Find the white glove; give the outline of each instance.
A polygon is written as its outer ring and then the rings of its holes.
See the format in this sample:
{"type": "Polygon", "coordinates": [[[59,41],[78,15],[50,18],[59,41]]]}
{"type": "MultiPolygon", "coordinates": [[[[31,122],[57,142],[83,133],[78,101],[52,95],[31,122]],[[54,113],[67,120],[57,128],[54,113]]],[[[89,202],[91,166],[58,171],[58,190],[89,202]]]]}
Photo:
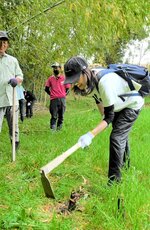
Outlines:
{"type": "Polygon", "coordinates": [[[78,143],[80,143],[82,149],[83,148],[84,148],[88,146],[92,143],[92,138],[93,140],[94,136],[91,132],[89,132],[79,138],[78,143]]]}

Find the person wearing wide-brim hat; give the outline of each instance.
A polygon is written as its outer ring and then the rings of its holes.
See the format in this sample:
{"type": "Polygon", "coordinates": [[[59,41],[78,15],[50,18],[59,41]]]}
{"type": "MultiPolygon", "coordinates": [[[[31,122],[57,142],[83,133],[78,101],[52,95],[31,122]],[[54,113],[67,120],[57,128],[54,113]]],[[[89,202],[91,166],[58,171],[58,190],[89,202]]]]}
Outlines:
{"type": "MultiPolygon", "coordinates": [[[[8,34],[4,31],[0,31],[0,132],[1,132],[4,115],[6,115],[6,117],[9,129],[9,133],[11,142],[12,142],[12,119],[13,93],[13,87],[17,87],[15,86],[23,81],[23,74],[18,62],[16,58],[6,53],[9,43],[8,45],[9,39],[8,34]]],[[[16,117],[15,122],[16,120],[15,129],[15,139],[16,149],[18,148],[19,144],[19,138],[18,117],[18,109],[16,109],[15,115],[16,117]]],[[[15,103],[18,107],[18,101],[16,95],[16,103],[15,103]]]]}
{"type": "MultiPolygon", "coordinates": [[[[99,107],[103,108],[103,117],[99,124],[91,131],[80,137],[78,141],[83,149],[84,148],[90,145],[93,138],[107,128],[110,123],[112,123],[112,130],[110,136],[109,159],[108,181],[108,185],[112,185],[114,181],[115,182],[120,182],[121,178],[121,169],[126,163],[129,168],[129,155],[130,153],[128,139],[129,133],[134,123],[138,116],[141,109],[144,104],[144,100],[140,94],[138,94],[138,90],[140,89],[141,85],[133,81],[135,89],[134,91],[130,91],[130,89],[127,81],[126,81],[116,73],[107,73],[102,77],[101,71],[96,74],[89,68],[87,63],[85,59],[78,56],[71,57],[65,64],[64,67],[65,79],[66,77],[65,83],[73,84],[73,89],[75,93],[79,93],[84,96],[92,93],[94,89],[97,90],[98,96],[94,95],[93,96],[98,106],[99,107]],[[118,95],[129,93],[127,92],[131,92],[131,96],[122,98],[118,95]],[[137,96],[133,95],[136,91],[137,96]]],[[[102,148],[100,151],[103,152],[102,148]]]]}

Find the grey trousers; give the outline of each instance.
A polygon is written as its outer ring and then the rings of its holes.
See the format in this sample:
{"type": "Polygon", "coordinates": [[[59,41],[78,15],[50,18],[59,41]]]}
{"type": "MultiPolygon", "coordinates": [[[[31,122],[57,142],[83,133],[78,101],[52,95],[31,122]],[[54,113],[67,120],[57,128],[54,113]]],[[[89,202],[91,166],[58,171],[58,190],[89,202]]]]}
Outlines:
{"type": "MultiPolygon", "coordinates": [[[[4,107],[0,108],[0,133],[2,129],[3,118],[4,120],[4,116],[5,114],[9,130],[9,135],[11,140],[12,140],[12,136],[13,130],[12,131],[13,124],[12,126],[13,118],[12,107],[10,106],[6,107],[4,107]]],[[[19,134],[18,119],[18,110],[19,112],[18,106],[16,106],[15,117],[15,141],[18,142],[19,142],[19,134]]]]}
{"type": "Polygon", "coordinates": [[[128,136],[131,129],[134,123],[137,118],[140,111],[141,110],[135,111],[136,110],[126,108],[126,109],[123,110],[119,112],[115,113],[115,116],[112,125],[112,131],[110,137],[110,146],[109,165],[108,178],[113,181],[113,180],[120,181],[121,177],[121,170],[122,168],[126,163],[127,160],[129,163],[129,156],[130,152],[128,140],[128,136]]]}

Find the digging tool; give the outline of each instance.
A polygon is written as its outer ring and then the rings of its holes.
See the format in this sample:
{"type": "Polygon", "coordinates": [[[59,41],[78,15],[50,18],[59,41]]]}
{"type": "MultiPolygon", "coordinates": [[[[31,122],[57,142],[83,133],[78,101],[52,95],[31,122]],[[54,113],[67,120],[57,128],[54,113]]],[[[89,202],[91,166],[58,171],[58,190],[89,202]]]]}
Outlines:
{"type": "Polygon", "coordinates": [[[55,199],[55,196],[49,179],[47,175],[48,174],[59,165],[67,158],[82,146],[81,145],[80,143],[76,143],[75,145],[70,148],[65,152],[60,155],[44,166],[40,169],[42,185],[43,185],[44,190],[46,197],[55,199]]]}
{"type": "Polygon", "coordinates": [[[16,103],[16,89],[14,86],[13,91],[13,104],[12,111],[13,109],[12,113],[13,115],[12,130],[12,161],[15,161],[16,156],[15,141],[15,122],[16,124],[15,119],[16,115],[15,117],[16,103]]]}

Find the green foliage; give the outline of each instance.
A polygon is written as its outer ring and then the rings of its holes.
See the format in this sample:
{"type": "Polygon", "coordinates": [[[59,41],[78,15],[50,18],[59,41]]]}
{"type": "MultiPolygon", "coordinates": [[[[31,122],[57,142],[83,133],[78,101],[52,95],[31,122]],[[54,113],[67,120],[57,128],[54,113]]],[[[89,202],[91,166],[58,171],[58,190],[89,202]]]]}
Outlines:
{"type": "Polygon", "coordinates": [[[38,94],[38,98],[41,99],[41,92],[44,83],[50,73],[49,67],[52,62],[57,61],[63,63],[73,55],[82,55],[88,58],[93,58],[95,62],[98,62],[104,65],[113,62],[117,62],[121,60],[123,53],[123,49],[130,40],[139,39],[146,37],[149,31],[149,16],[150,6],[148,0],[133,0],[129,1],[113,0],[115,1],[107,0],[89,0],[91,1],[83,0],[74,1],[67,0],[61,1],[59,5],[54,6],[54,4],[59,2],[53,0],[51,1],[46,0],[42,1],[36,0],[32,1],[24,0],[10,0],[12,1],[1,0],[0,5],[0,29],[9,31],[10,41],[10,46],[9,53],[17,57],[20,63],[24,73],[25,79],[24,83],[26,87],[32,89],[34,84],[34,88],[38,94]]]}
{"type": "Polygon", "coordinates": [[[67,100],[67,109],[65,114],[64,125],[62,131],[56,132],[50,132],[49,127],[49,115],[48,108],[44,111],[36,112],[32,119],[25,119],[24,124],[20,123],[20,135],[21,143],[20,148],[17,153],[16,162],[10,162],[11,158],[11,148],[8,136],[8,130],[6,120],[4,122],[0,140],[0,185],[0,214],[0,229],[61,229],[65,230],[76,229],[88,230],[101,229],[108,230],[149,229],[149,224],[150,196],[149,189],[150,185],[149,178],[149,155],[150,123],[148,122],[150,114],[149,103],[150,99],[146,98],[146,105],[143,109],[130,134],[131,154],[131,167],[129,171],[123,170],[123,182],[109,189],[106,185],[107,181],[108,159],[109,139],[110,127],[101,134],[96,137],[88,149],[79,149],[67,159],[59,166],[50,173],[49,177],[57,199],[52,200],[45,197],[40,178],[40,168],[75,144],[80,136],[95,127],[101,118],[97,110],[96,106],[91,97],[74,99],[72,95],[68,95],[67,100]],[[65,204],[68,200],[72,190],[78,190],[81,186],[84,194],[77,203],[77,209],[68,215],[59,213],[61,205],[65,204]],[[121,209],[118,212],[117,203],[118,197],[122,199],[121,209]]]}

